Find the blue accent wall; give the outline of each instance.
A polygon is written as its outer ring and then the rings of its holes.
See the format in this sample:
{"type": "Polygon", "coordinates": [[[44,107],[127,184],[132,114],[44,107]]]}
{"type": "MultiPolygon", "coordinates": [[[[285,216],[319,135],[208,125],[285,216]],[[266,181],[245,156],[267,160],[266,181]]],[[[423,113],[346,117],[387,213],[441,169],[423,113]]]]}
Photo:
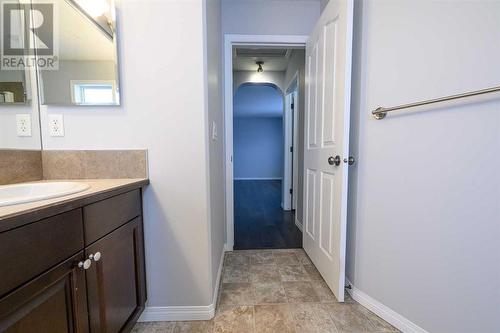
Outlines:
{"type": "Polygon", "coordinates": [[[233,124],[234,166],[234,179],[243,178],[257,179],[264,178],[282,178],[284,161],[283,156],[283,122],[282,118],[274,117],[262,117],[258,118],[252,117],[236,117],[233,124]]]}

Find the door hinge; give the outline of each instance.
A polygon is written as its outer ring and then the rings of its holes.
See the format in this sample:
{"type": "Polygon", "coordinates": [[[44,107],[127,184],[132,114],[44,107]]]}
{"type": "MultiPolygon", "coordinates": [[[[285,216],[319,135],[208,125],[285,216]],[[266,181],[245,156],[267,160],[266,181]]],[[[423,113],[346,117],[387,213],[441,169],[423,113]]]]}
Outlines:
{"type": "Polygon", "coordinates": [[[293,146],[290,146],[290,152],[293,153],[293,146]]]}
{"type": "Polygon", "coordinates": [[[293,194],[293,189],[290,189],[289,192],[291,194],[293,194]]]}
{"type": "Polygon", "coordinates": [[[291,104],[291,109],[294,110],[294,103],[291,104]]]}

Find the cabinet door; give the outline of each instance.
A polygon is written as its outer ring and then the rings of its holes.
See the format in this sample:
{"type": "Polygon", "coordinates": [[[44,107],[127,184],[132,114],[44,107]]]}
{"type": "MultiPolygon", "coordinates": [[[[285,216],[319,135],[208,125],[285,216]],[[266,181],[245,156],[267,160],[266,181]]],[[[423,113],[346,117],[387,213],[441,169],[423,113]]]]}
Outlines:
{"type": "Polygon", "coordinates": [[[0,299],[0,332],[15,333],[85,333],[89,331],[88,322],[85,279],[84,269],[78,267],[78,263],[83,257],[83,252],[80,253],[62,263],[0,299]]]}
{"type": "Polygon", "coordinates": [[[143,241],[142,222],[140,218],[136,218],[86,248],[86,256],[95,258],[93,264],[86,272],[88,295],[90,326],[91,332],[115,333],[129,330],[144,308],[146,297],[143,241]]]}

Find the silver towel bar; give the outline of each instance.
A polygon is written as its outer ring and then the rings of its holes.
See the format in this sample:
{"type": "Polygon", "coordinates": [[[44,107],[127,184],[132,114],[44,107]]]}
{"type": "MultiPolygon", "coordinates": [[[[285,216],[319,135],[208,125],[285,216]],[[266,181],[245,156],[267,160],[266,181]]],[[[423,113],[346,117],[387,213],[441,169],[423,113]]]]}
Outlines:
{"type": "Polygon", "coordinates": [[[468,97],[480,95],[500,91],[500,86],[484,89],[470,92],[459,94],[447,96],[439,98],[431,99],[419,102],[410,103],[392,107],[384,108],[386,107],[379,107],[371,112],[373,117],[378,120],[384,119],[388,112],[425,105],[463,98],[468,97]]]}

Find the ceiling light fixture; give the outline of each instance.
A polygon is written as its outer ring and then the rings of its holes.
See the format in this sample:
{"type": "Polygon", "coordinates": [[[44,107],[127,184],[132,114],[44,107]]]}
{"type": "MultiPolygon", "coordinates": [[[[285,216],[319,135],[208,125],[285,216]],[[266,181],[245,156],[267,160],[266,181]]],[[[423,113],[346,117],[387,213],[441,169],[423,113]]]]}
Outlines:
{"type": "Polygon", "coordinates": [[[262,73],[264,71],[262,65],[263,67],[264,62],[262,61],[257,61],[256,63],[258,66],[257,72],[260,73],[262,73]]]}

